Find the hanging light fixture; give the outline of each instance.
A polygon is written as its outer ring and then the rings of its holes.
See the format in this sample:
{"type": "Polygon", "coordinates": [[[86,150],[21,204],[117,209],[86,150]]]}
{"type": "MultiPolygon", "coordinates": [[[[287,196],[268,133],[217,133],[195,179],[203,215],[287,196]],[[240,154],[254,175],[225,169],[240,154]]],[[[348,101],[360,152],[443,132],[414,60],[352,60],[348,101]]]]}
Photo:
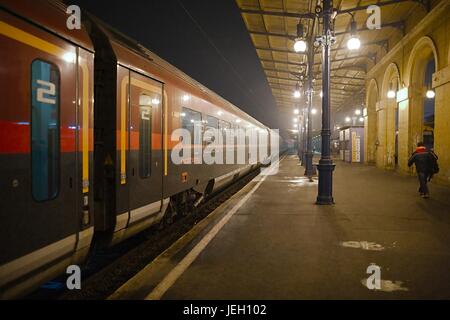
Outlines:
{"type": "Polygon", "coordinates": [[[426,97],[429,99],[434,99],[435,95],[435,91],[431,89],[428,89],[426,92],[426,97]]]}
{"type": "Polygon", "coordinates": [[[295,109],[294,110],[294,114],[298,115],[299,113],[299,109],[297,108],[295,109]]]}
{"type": "Polygon", "coordinates": [[[349,50],[357,50],[360,48],[361,44],[361,43],[358,36],[356,34],[357,26],[356,21],[355,21],[353,16],[352,15],[352,20],[350,25],[351,33],[349,40],[347,42],[347,46],[349,50]]]}
{"type": "Polygon", "coordinates": [[[297,82],[295,91],[294,92],[294,97],[296,98],[300,98],[300,96],[301,96],[299,83],[297,82]]]}
{"type": "Polygon", "coordinates": [[[395,98],[396,95],[394,90],[389,90],[387,93],[387,98],[391,99],[395,98]]]}
{"type": "Polygon", "coordinates": [[[355,111],[355,115],[361,115],[361,110],[360,109],[356,109],[355,111]]]}
{"type": "Polygon", "coordinates": [[[389,89],[387,93],[387,98],[392,99],[396,97],[396,94],[394,89],[393,91],[392,84],[391,82],[389,85],[389,89]]]}
{"type": "Polygon", "coordinates": [[[307,48],[307,44],[304,38],[304,28],[300,21],[297,25],[297,38],[295,39],[294,46],[294,51],[298,53],[301,52],[305,52],[307,48]]]}

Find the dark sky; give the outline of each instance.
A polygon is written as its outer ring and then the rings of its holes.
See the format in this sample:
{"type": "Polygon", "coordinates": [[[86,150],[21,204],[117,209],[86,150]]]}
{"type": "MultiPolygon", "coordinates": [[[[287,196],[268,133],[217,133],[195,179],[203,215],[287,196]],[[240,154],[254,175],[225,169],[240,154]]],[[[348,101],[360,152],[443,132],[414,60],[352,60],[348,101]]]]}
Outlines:
{"type": "Polygon", "coordinates": [[[276,105],[247,30],[234,0],[141,0],[117,1],[70,0],[70,4],[77,4],[95,15],[123,33],[133,38],[198,81],[228,100],[271,128],[280,128],[276,105]]]}

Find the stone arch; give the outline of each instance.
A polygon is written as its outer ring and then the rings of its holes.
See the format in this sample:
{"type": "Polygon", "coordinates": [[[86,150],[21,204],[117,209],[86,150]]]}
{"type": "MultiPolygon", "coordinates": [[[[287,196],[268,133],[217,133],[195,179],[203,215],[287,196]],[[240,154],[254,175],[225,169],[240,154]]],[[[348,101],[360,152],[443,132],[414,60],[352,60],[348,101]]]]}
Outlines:
{"type": "Polygon", "coordinates": [[[450,66],[450,43],[447,49],[448,51],[447,66],[450,66]]]}
{"type": "Polygon", "coordinates": [[[369,82],[367,89],[366,102],[366,108],[367,112],[365,124],[365,161],[370,164],[376,164],[376,151],[377,129],[377,116],[376,107],[379,100],[379,93],[378,84],[376,79],[372,78],[369,82]]]}
{"type": "Polygon", "coordinates": [[[387,96],[388,91],[392,90],[396,92],[400,89],[401,77],[397,63],[392,62],[387,67],[383,77],[380,95],[380,101],[377,113],[378,128],[377,137],[376,162],[379,167],[390,168],[395,168],[398,162],[398,150],[397,127],[398,111],[395,97],[389,99],[387,96]]]}
{"type": "Polygon", "coordinates": [[[439,71],[439,65],[438,54],[436,46],[433,40],[428,36],[424,36],[417,41],[413,48],[409,57],[406,72],[407,77],[405,79],[409,85],[409,123],[408,152],[411,153],[414,149],[417,142],[423,139],[424,123],[423,119],[424,105],[424,96],[427,89],[424,84],[424,77],[426,68],[429,61],[433,59],[435,67],[434,72],[439,71]]]}
{"type": "MultiPolygon", "coordinates": [[[[439,70],[439,65],[437,49],[435,44],[432,38],[428,36],[424,36],[417,41],[412,49],[410,54],[405,72],[405,81],[406,85],[412,85],[412,82],[411,82],[415,68],[417,65],[418,60],[424,59],[422,57],[429,56],[431,52],[434,57],[435,65],[435,70],[439,70]]],[[[450,48],[449,50],[449,64],[450,62],[450,48]]]]}

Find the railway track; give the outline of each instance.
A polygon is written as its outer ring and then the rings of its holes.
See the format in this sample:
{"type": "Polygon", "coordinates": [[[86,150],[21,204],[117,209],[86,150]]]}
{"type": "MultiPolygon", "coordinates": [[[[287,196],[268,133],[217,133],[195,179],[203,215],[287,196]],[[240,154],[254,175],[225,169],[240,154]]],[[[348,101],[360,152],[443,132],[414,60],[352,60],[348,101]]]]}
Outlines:
{"type": "Polygon", "coordinates": [[[105,299],[129,279],[142,269],[201,220],[208,216],[212,211],[238,191],[259,174],[260,168],[249,173],[221,191],[206,198],[189,216],[177,215],[171,224],[160,229],[156,226],[144,231],[113,247],[104,249],[95,249],[95,253],[81,266],[82,276],[81,290],[67,290],[65,285],[66,281],[66,275],[62,275],[56,279],[45,284],[25,298],[31,300],[98,300],[105,299]]]}

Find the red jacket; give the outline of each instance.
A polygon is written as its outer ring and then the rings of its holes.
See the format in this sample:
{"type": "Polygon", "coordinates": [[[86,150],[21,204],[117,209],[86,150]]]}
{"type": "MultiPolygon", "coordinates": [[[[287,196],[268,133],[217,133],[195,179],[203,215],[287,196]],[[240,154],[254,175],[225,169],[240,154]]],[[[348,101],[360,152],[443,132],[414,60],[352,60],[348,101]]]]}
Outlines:
{"type": "Polygon", "coordinates": [[[434,160],[432,156],[427,150],[425,147],[417,147],[415,152],[413,153],[408,162],[409,167],[415,164],[416,168],[416,171],[420,173],[432,174],[434,170],[434,160]]]}

